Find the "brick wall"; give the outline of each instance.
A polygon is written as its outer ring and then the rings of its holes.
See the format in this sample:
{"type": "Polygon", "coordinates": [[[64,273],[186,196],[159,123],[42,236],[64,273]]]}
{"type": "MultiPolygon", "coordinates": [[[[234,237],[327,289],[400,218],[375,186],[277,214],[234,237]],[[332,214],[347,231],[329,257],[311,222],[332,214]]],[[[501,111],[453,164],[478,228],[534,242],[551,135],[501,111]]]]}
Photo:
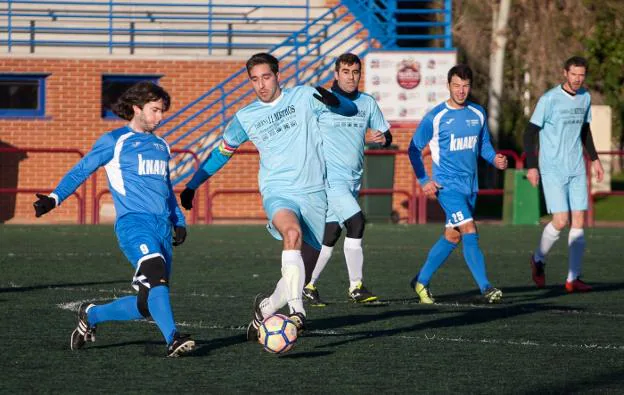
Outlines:
{"type": "MultiPolygon", "coordinates": [[[[86,153],[101,134],[123,125],[123,121],[101,119],[101,82],[103,74],[162,74],[161,84],[172,95],[172,113],[225,79],[244,65],[244,59],[172,60],[112,58],[98,59],[61,59],[26,57],[0,57],[0,72],[47,73],[46,119],[0,119],[0,144],[18,147],[55,148],[76,148],[86,153]]],[[[1,153],[0,187],[35,188],[52,189],[79,158],[76,154],[56,154],[28,153],[26,157],[1,153]]],[[[15,195],[0,195],[0,222],[17,223],[76,223],[77,200],[72,196],[52,214],[36,220],[32,210],[33,193],[15,195]]],[[[225,188],[257,188],[257,155],[238,154],[210,183],[211,192],[225,188]]],[[[213,213],[215,219],[241,219],[262,218],[264,214],[257,194],[218,195],[214,200],[213,213]]],[[[397,157],[395,175],[395,188],[410,190],[413,177],[406,155],[397,157]]],[[[402,125],[393,129],[396,144],[402,149],[406,149],[415,125],[402,125]]],[[[402,218],[407,216],[403,196],[395,195],[392,204],[402,218]]],[[[92,193],[90,180],[87,184],[87,199],[86,222],[92,222],[92,193]]],[[[108,187],[103,169],[99,169],[97,178],[98,192],[108,187]]],[[[110,204],[110,195],[104,195],[101,203],[105,209],[110,204]]],[[[204,212],[202,191],[200,195],[200,221],[204,212]]],[[[103,209],[102,220],[111,220],[103,209]]],[[[243,148],[253,148],[250,144],[243,148]]]]}

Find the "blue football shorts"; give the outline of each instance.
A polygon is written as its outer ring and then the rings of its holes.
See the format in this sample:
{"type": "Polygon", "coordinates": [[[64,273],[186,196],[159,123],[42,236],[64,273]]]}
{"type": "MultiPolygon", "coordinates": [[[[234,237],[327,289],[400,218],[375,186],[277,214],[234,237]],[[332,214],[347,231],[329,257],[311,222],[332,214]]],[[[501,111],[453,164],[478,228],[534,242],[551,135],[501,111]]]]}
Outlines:
{"type": "Polygon", "coordinates": [[[345,221],[361,211],[357,198],[359,194],[360,186],[360,182],[338,181],[332,181],[327,183],[326,192],[327,192],[328,208],[326,222],[338,222],[342,226],[345,221]]]}
{"type": "Polygon", "coordinates": [[[161,257],[165,261],[166,275],[168,279],[170,277],[173,252],[172,249],[172,225],[168,218],[159,217],[148,214],[127,214],[117,220],[115,226],[115,230],[120,248],[135,269],[135,273],[133,277],[132,286],[137,290],[140,282],[149,288],[147,280],[140,272],[140,266],[142,262],[155,257],[161,257]]]}
{"type": "Polygon", "coordinates": [[[446,215],[446,227],[456,227],[471,221],[473,221],[473,214],[476,203],[477,193],[465,194],[451,190],[445,189],[440,189],[437,194],[438,200],[446,215]]]}
{"type": "Polygon", "coordinates": [[[325,191],[320,191],[304,194],[283,193],[278,196],[270,194],[263,195],[263,206],[269,221],[267,228],[270,234],[278,240],[283,240],[277,229],[275,229],[271,222],[273,217],[279,210],[286,209],[292,211],[298,217],[303,236],[303,241],[314,248],[320,250],[324,232],[326,212],[327,210],[327,199],[325,191]]]}
{"type": "Polygon", "coordinates": [[[553,173],[542,173],[541,177],[543,189],[547,207],[549,213],[553,213],[575,211],[583,211],[588,209],[588,192],[586,174],[571,176],[566,176],[553,173]]]}

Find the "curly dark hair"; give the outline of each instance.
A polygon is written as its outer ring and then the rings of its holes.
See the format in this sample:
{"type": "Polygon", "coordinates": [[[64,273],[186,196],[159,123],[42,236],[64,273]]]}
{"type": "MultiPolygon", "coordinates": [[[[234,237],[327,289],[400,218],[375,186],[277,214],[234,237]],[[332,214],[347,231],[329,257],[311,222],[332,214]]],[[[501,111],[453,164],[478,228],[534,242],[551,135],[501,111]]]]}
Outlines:
{"type": "Polygon", "coordinates": [[[112,111],[118,116],[129,121],[134,117],[133,104],[141,108],[147,103],[163,99],[163,112],[167,111],[170,106],[170,96],[163,88],[150,81],[141,81],[132,86],[122,94],[112,108],[112,111]]]}

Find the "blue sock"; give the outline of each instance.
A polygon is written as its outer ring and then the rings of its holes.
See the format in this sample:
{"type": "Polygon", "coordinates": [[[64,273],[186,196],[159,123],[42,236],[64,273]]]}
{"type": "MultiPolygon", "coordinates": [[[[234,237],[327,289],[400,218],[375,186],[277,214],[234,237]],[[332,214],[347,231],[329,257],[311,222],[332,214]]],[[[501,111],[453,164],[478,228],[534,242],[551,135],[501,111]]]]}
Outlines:
{"type": "Polygon", "coordinates": [[[426,261],[421,270],[418,278],[418,282],[424,285],[428,285],[432,276],[447,259],[457,246],[456,244],[449,242],[443,235],[433,246],[429,253],[426,261]]]}
{"type": "Polygon", "coordinates": [[[109,321],[124,321],[140,319],[144,317],[139,313],[137,305],[137,296],[128,296],[117,299],[109,303],[102,305],[97,305],[89,309],[87,313],[87,319],[90,325],[95,325],[102,322],[109,321]]]}
{"type": "Polygon", "coordinates": [[[163,335],[167,343],[170,344],[173,340],[176,329],[169,297],[169,288],[166,286],[158,286],[150,289],[148,297],[148,308],[150,313],[163,335]]]}
{"type": "Polygon", "coordinates": [[[479,237],[477,233],[462,234],[463,248],[463,252],[465,260],[471,272],[481,291],[482,292],[489,288],[490,284],[487,278],[484,257],[478,243],[479,237]]]}

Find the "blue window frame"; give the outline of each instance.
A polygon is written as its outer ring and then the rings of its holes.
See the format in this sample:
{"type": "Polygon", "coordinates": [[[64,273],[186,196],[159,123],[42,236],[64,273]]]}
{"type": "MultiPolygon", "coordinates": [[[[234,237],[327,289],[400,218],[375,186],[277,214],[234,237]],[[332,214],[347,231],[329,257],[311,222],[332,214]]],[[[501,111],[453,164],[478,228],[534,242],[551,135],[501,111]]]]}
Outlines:
{"type": "Polygon", "coordinates": [[[160,75],[102,75],[101,115],[103,119],[114,119],[116,120],[121,119],[115,115],[112,110],[113,105],[126,90],[136,83],[143,81],[150,81],[157,84],[162,76],[160,75]]]}
{"type": "Polygon", "coordinates": [[[46,79],[50,74],[32,73],[17,73],[3,74],[0,74],[0,118],[9,117],[45,117],[46,79]]]}

